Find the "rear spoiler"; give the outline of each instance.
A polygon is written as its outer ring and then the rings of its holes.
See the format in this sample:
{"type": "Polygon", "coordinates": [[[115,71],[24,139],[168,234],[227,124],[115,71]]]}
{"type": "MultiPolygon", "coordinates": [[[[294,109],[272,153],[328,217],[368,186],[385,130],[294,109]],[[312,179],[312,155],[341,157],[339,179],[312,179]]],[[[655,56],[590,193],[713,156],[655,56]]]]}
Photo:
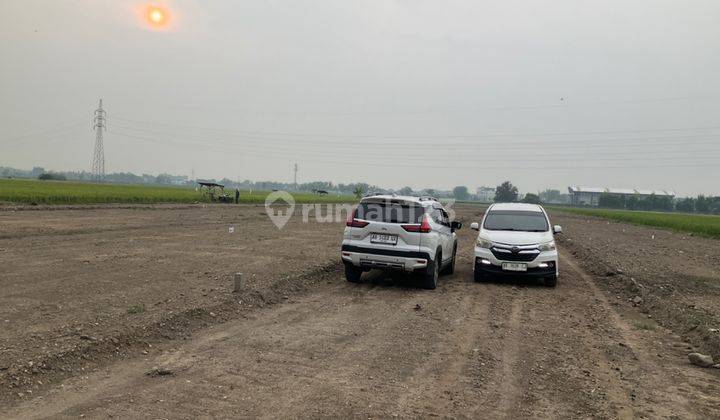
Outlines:
{"type": "Polygon", "coordinates": [[[361,201],[360,205],[361,204],[386,204],[384,205],[390,204],[408,206],[412,206],[423,207],[422,204],[415,201],[411,201],[398,198],[366,198],[361,201]]]}

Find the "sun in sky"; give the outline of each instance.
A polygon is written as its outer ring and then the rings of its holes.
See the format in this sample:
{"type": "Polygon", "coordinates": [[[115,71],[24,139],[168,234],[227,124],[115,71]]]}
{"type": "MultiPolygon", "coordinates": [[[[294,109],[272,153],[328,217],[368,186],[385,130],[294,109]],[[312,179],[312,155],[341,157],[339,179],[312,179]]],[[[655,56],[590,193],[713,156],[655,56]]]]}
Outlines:
{"type": "Polygon", "coordinates": [[[145,14],[145,18],[152,27],[159,28],[165,27],[169,22],[170,17],[169,13],[167,9],[160,6],[154,5],[149,5],[146,9],[145,14]]]}

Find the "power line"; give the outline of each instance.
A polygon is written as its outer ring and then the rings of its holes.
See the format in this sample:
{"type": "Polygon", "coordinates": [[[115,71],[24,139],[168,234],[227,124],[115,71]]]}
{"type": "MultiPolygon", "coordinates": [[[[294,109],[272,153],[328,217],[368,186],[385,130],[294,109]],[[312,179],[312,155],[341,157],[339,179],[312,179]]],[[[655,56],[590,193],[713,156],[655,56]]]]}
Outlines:
{"type": "MultiPolygon", "coordinates": [[[[607,149],[608,145],[604,143],[598,144],[587,144],[571,146],[541,144],[534,147],[520,146],[514,144],[508,145],[470,145],[461,147],[464,155],[456,158],[457,150],[443,144],[432,147],[412,146],[394,150],[388,147],[377,149],[372,147],[365,149],[356,144],[316,147],[304,144],[281,146],[271,144],[255,143],[250,145],[221,142],[214,144],[219,147],[241,148],[247,150],[264,151],[275,155],[282,154],[304,154],[317,155],[344,156],[351,152],[366,158],[375,156],[387,157],[389,153],[402,154],[403,159],[408,159],[421,155],[431,153],[436,160],[438,156],[445,155],[455,160],[462,160],[462,156],[474,160],[477,158],[472,153],[480,153],[487,155],[493,152],[512,152],[516,154],[526,154],[536,159],[542,157],[569,157],[574,156],[587,157],[588,153],[592,153],[591,157],[606,155],[638,155],[644,158],[654,153],[672,153],[677,157],[679,152],[711,152],[719,150],[711,148],[698,150],[688,149],[689,143],[682,144],[675,142],[667,144],[648,144],[647,142],[635,143],[625,141],[625,143],[612,145],[612,150],[598,150],[584,151],[572,149],[600,148],[607,149]],[[663,150],[660,146],[675,148],[682,147],[682,150],[663,150]],[[628,150],[628,148],[642,147],[642,150],[628,150]],[[472,152],[469,156],[467,152],[472,152]]],[[[169,144],[182,144],[207,148],[210,143],[208,138],[198,138],[188,139],[176,137],[169,139],[155,137],[141,136],[116,129],[116,133],[127,137],[169,144]]],[[[690,143],[694,146],[706,144],[718,145],[718,141],[696,142],[690,143]]]]}
{"type": "Polygon", "coordinates": [[[66,134],[76,128],[86,124],[86,122],[79,122],[58,124],[52,127],[39,131],[33,132],[7,137],[3,137],[3,145],[14,145],[23,143],[29,139],[33,140],[37,138],[43,138],[49,136],[47,135],[54,136],[61,134],[66,134]]]}
{"type": "MultiPolygon", "coordinates": [[[[358,116],[372,116],[393,117],[401,115],[456,114],[463,114],[487,111],[497,111],[559,109],[571,110],[580,107],[592,107],[608,105],[627,105],[649,103],[657,103],[683,101],[701,101],[716,100],[720,95],[696,95],[692,96],[661,97],[618,100],[577,101],[573,98],[566,98],[560,104],[556,101],[549,103],[523,104],[512,104],[497,106],[476,106],[469,104],[445,108],[429,108],[413,110],[386,110],[334,111],[284,110],[259,110],[255,107],[239,110],[244,114],[275,115],[339,117],[358,116]]],[[[201,106],[194,106],[188,103],[183,103],[172,106],[177,109],[199,109],[206,112],[209,108],[205,105],[201,106]]],[[[211,111],[222,111],[216,108],[211,111]]]]}
{"type": "MultiPolygon", "coordinates": [[[[178,138],[168,139],[136,135],[127,133],[122,130],[116,130],[115,132],[126,137],[166,144],[179,144],[189,146],[199,146],[205,148],[212,146],[233,150],[251,150],[260,151],[276,155],[285,154],[292,156],[298,154],[328,154],[334,156],[347,156],[347,150],[336,150],[332,148],[323,148],[315,149],[302,146],[298,148],[279,147],[274,145],[256,144],[249,145],[228,143],[212,144],[207,141],[182,139],[178,138]]],[[[590,157],[600,156],[604,154],[613,155],[628,155],[632,154],[646,157],[653,153],[673,153],[676,157],[679,152],[708,152],[717,151],[717,149],[692,150],[687,148],[687,144],[674,143],[663,146],[671,146],[682,147],[682,150],[676,150],[648,149],[648,144],[633,144],[614,145],[611,151],[590,151],[590,157]],[[638,151],[625,150],[621,151],[616,150],[619,146],[626,147],[644,147],[638,151]]],[[[486,155],[490,152],[500,152],[517,151],[535,158],[546,156],[555,156],[566,157],[570,156],[588,157],[588,151],[574,151],[570,148],[564,146],[556,151],[550,151],[552,147],[543,146],[534,148],[523,147],[518,149],[506,146],[497,146],[495,147],[484,147],[479,151],[486,155]]],[[[388,157],[388,149],[377,149],[369,148],[365,149],[354,146],[355,155],[366,157],[378,156],[383,157],[388,157]]],[[[419,155],[424,158],[427,151],[408,148],[401,150],[396,150],[392,153],[402,153],[403,159],[413,158],[419,155]]],[[[452,149],[444,148],[433,151],[433,160],[444,153],[456,160],[464,156],[456,157],[457,151],[452,149]]],[[[697,142],[694,144],[707,144],[718,145],[716,141],[709,142],[697,142]]],[[[590,146],[607,148],[607,145],[587,145],[590,146]]],[[[471,154],[470,159],[476,160],[475,156],[471,154]]]]}
{"type": "MultiPolygon", "coordinates": [[[[503,150],[517,146],[527,145],[545,148],[554,145],[560,145],[564,148],[606,147],[606,143],[619,142],[623,145],[637,145],[648,146],[648,142],[653,141],[652,146],[665,145],[663,140],[669,140],[670,145],[676,144],[680,140],[686,140],[708,138],[720,138],[720,133],[716,134],[707,134],[676,136],[666,136],[614,138],[591,139],[595,144],[589,144],[589,140],[555,139],[540,140],[536,139],[523,139],[519,141],[503,139],[469,143],[445,142],[440,143],[402,142],[379,141],[375,139],[361,143],[353,142],[344,143],[298,139],[278,139],[272,138],[237,136],[241,140],[262,141],[260,145],[287,148],[299,147],[305,150],[312,146],[319,146],[336,149],[356,149],[360,146],[375,145],[385,147],[391,146],[406,147],[413,150],[428,149],[441,149],[445,150],[451,147],[474,148],[485,150],[494,145],[501,146],[503,150]]],[[[154,134],[174,137],[178,135],[164,131],[132,127],[120,125],[116,128],[148,134],[154,134]]],[[[223,141],[228,138],[235,138],[235,135],[225,135],[222,139],[218,137],[184,132],[182,136],[186,138],[192,138],[204,141],[223,141]]],[[[716,142],[704,143],[707,144],[716,144],[716,142]]],[[[696,144],[703,144],[703,142],[696,142],[696,144]]]]}
{"type": "Polygon", "coordinates": [[[316,133],[283,132],[263,131],[235,130],[163,123],[129,119],[115,116],[114,119],[130,122],[171,127],[182,129],[191,129],[224,133],[236,133],[240,135],[255,135],[330,138],[337,138],[344,139],[353,138],[404,139],[432,139],[465,138],[470,139],[500,137],[537,137],[579,135],[590,135],[636,133],[665,132],[719,130],[720,126],[705,126],[699,127],[642,129],[620,130],[571,131],[567,132],[521,133],[507,133],[459,134],[443,134],[429,135],[425,134],[409,135],[396,135],[374,134],[369,135],[316,133]]]}
{"type": "MultiPolygon", "coordinates": [[[[385,162],[379,162],[380,158],[369,162],[365,161],[325,160],[313,158],[315,153],[311,153],[309,158],[303,158],[303,161],[345,165],[363,166],[398,167],[424,167],[431,165],[435,168],[480,169],[508,169],[508,165],[500,166],[488,166],[480,164],[469,166],[454,165],[450,166],[442,166],[436,165],[436,160],[430,161],[422,161],[425,163],[408,164],[403,162],[420,162],[416,159],[405,157],[399,160],[395,157],[384,157],[392,160],[385,162]]],[[[565,169],[638,168],[661,167],[705,167],[709,166],[716,167],[716,163],[709,164],[699,163],[678,165],[674,164],[666,164],[651,166],[642,165],[608,166],[592,166],[588,165],[563,167],[558,165],[535,167],[522,165],[522,169],[533,169],[544,170],[565,169]]],[[[273,152],[271,156],[267,153],[249,151],[245,148],[230,148],[204,144],[204,149],[222,152],[231,152],[260,157],[270,158],[279,155],[286,157],[297,157],[298,152],[286,153],[273,152]]],[[[116,135],[164,144],[178,144],[178,142],[171,142],[150,138],[130,135],[114,132],[116,135]]],[[[646,155],[630,159],[598,159],[596,160],[611,161],[641,160],[645,161],[650,160],[646,155]]],[[[532,158],[527,160],[514,160],[511,162],[548,162],[547,159],[532,158]]],[[[698,157],[668,157],[662,159],[671,160],[698,159],[698,157]]],[[[186,143],[184,145],[195,147],[200,144],[186,143]]],[[[704,156],[699,159],[715,159],[717,158],[704,156]]],[[[499,161],[496,156],[493,161],[499,161]]]]}

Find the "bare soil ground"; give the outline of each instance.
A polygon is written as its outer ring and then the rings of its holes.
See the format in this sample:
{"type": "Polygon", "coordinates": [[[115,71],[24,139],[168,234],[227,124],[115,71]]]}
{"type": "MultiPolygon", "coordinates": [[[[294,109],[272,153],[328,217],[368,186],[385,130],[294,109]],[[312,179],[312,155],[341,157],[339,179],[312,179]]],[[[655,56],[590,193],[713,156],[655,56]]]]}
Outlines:
{"type": "MultiPolygon", "coordinates": [[[[677,234],[574,216],[555,216],[566,232],[561,245],[561,279],[556,290],[523,281],[472,282],[472,230],[462,229],[456,274],[442,277],[437,291],[419,290],[411,277],[370,273],[360,285],[344,282],[338,256],[342,225],[326,223],[302,224],[297,216],[280,232],[269,222],[261,206],[152,206],[146,207],[0,212],[0,324],[0,416],[12,418],[74,417],[169,418],[220,417],[343,417],[580,418],[708,418],[720,416],[720,369],[700,369],[689,364],[686,355],[691,350],[716,351],[712,339],[699,331],[715,322],[719,275],[717,241],[687,237],[679,241],[677,234]],[[705,314],[703,324],[684,332],[689,305],[705,314]],[[248,279],[245,292],[231,294],[231,273],[242,270],[248,279]],[[693,256],[690,263],[667,253],[703,249],[709,257],[693,256]]],[[[458,209],[462,222],[476,221],[483,210],[469,206],[458,209]]]]}
{"type": "Polygon", "coordinates": [[[564,247],[579,260],[583,268],[596,276],[596,284],[617,300],[631,301],[645,319],[638,322],[651,326],[656,322],[679,333],[687,340],[697,343],[703,352],[711,354],[720,361],[720,240],[696,237],[691,234],[631,225],[600,219],[557,214],[554,221],[563,224],[569,233],[559,238],[564,247]]]}

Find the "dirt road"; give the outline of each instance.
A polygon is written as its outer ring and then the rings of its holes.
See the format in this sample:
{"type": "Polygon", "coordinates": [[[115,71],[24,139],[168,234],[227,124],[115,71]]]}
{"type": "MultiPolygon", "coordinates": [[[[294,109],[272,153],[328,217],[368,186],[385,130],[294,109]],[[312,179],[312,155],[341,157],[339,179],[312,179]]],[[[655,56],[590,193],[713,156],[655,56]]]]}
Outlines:
{"type": "MultiPolygon", "coordinates": [[[[436,291],[419,290],[410,278],[372,273],[360,284],[346,283],[336,262],[315,273],[303,265],[301,256],[292,255],[279,236],[268,239],[309,275],[290,278],[259,294],[257,287],[224,302],[194,301],[214,305],[202,317],[204,325],[166,324],[183,333],[166,337],[151,335],[120,347],[117,355],[101,359],[94,353],[76,365],[84,369],[56,377],[59,381],[8,403],[0,415],[13,418],[73,417],[118,417],[181,418],[210,417],[409,417],[512,418],[708,418],[720,416],[719,370],[690,367],[685,354],[696,347],[663,327],[638,328],[639,322],[648,322],[647,314],[595,285],[597,279],[584,271],[571,242],[563,245],[561,282],[556,290],[525,282],[472,283],[471,267],[473,232],[463,229],[456,274],[443,277],[436,291]]],[[[337,244],[326,238],[315,245],[317,254],[337,252],[337,244]]],[[[326,234],[337,227],[314,226],[306,234],[297,229],[295,235],[326,234]]],[[[464,209],[460,214],[463,221],[477,217],[477,209],[464,209]]]]}
{"type": "MultiPolygon", "coordinates": [[[[231,417],[348,417],[573,418],[707,418],[720,416],[719,369],[700,369],[688,364],[686,354],[697,346],[655,323],[646,308],[635,306],[580,267],[597,267],[593,256],[602,252],[572,243],[580,237],[610,230],[603,222],[557,217],[571,231],[563,242],[561,283],[553,290],[528,282],[472,283],[472,230],[461,230],[460,258],[455,275],[442,277],[437,291],[419,290],[411,278],[370,273],[362,284],[346,283],[336,260],[339,225],[290,223],[283,232],[273,228],[258,208],[154,208],[143,210],[21,212],[3,215],[2,259],[6,270],[0,279],[5,293],[1,296],[3,324],[0,373],[3,395],[0,418],[76,417],[143,417],[158,418],[231,417]],[[253,278],[242,294],[230,294],[228,269],[240,259],[253,278]],[[140,314],[127,310],[131,304],[143,305],[140,314]],[[243,235],[229,235],[227,226],[235,226],[243,235]]],[[[460,219],[467,223],[477,218],[481,209],[459,208],[460,219]]]]}
{"type": "Polygon", "coordinates": [[[280,231],[270,222],[262,206],[143,206],[123,208],[107,207],[34,211],[0,211],[0,313],[0,404],[8,390],[12,396],[38,390],[37,379],[45,383],[78,372],[78,361],[94,360],[111,352],[121,354],[136,341],[150,339],[154,336],[180,336],[186,331],[158,328],[160,324],[191,318],[187,315],[221,305],[228,300],[233,272],[244,272],[247,290],[264,292],[279,280],[315,270],[337,260],[337,245],[342,233],[337,224],[313,224],[311,230],[296,217],[280,231]],[[28,380],[25,369],[42,376],[28,380]],[[94,347],[113,347],[96,351],[94,347]]]}

